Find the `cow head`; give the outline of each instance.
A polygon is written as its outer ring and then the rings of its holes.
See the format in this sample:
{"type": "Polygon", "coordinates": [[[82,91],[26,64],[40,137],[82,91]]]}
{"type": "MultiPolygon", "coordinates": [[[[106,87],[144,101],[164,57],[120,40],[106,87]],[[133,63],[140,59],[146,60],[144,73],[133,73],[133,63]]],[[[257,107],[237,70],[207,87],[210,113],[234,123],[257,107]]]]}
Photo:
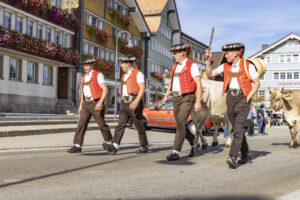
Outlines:
{"type": "Polygon", "coordinates": [[[288,100],[292,99],[293,96],[290,94],[284,91],[283,87],[280,91],[280,89],[273,89],[269,90],[270,92],[270,105],[269,109],[272,110],[277,111],[281,109],[283,107],[284,101],[288,101],[288,100]]]}

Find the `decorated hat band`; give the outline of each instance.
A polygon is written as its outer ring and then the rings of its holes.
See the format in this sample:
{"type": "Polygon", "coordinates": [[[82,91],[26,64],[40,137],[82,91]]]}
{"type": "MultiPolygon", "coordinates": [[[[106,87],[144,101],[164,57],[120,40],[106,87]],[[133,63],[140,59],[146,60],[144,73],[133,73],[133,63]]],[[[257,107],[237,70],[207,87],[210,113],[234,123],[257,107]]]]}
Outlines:
{"type": "Polygon", "coordinates": [[[92,64],[96,62],[97,61],[93,58],[85,60],[80,64],[83,65],[88,64],[92,64]]]}
{"type": "Polygon", "coordinates": [[[222,50],[225,51],[240,50],[241,50],[241,58],[244,58],[245,46],[243,43],[233,43],[231,44],[227,44],[222,46],[222,50]]]}

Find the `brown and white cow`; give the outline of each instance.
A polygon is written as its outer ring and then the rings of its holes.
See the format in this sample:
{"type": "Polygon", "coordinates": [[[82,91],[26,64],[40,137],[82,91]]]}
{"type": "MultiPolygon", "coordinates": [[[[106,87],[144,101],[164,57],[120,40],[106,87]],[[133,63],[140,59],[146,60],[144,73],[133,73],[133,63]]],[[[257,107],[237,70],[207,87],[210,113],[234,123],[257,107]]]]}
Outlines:
{"type": "MultiPolygon", "coordinates": [[[[217,136],[219,127],[221,123],[223,124],[228,123],[228,133],[232,133],[231,132],[232,126],[228,118],[227,113],[227,109],[226,100],[227,94],[225,93],[222,97],[223,82],[217,81],[201,79],[203,91],[202,94],[201,111],[197,112],[192,112],[191,116],[193,121],[195,125],[196,133],[196,142],[198,142],[200,136],[203,149],[207,148],[208,144],[202,133],[206,120],[211,120],[214,124],[215,130],[212,143],[212,147],[218,145],[218,141],[217,136]]],[[[231,134],[229,136],[226,143],[226,147],[230,147],[232,139],[231,134]]]]}
{"type": "Polygon", "coordinates": [[[283,110],[283,113],[286,120],[288,124],[291,137],[291,141],[289,147],[291,148],[296,146],[294,145],[299,145],[299,141],[297,138],[298,129],[300,124],[300,90],[286,90],[282,89],[275,89],[269,90],[270,92],[270,105],[269,109],[272,110],[277,111],[281,109],[283,110]]]}

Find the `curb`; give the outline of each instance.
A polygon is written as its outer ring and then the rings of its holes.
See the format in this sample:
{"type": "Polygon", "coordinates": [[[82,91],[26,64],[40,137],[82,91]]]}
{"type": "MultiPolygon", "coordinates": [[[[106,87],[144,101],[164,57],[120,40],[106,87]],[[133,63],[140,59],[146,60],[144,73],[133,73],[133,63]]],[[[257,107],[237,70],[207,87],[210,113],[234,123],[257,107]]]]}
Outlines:
{"type": "MultiPolygon", "coordinates": [[[[76,120],[42,120],[36,121],[38,120],[19,121],[0,121],[0,127],[7,126],[21,126],[38,125],[49,125],[60,124],[58,125],[65,124],[77,124],[78,120],[78,119],[76,120]]],[[[110,119],[105,120],[106,123],[111,123],[118,122],[118,120],[110,119]]],[[[95,120],[91,120],[90,123],[95,123],[95,120]]]]}

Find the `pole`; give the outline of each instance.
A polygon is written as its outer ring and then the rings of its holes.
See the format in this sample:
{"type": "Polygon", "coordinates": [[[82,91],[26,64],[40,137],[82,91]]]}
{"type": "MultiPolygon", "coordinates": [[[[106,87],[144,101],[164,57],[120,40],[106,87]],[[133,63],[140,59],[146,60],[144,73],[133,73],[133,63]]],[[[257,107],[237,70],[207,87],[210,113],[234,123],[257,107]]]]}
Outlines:
{"type": "Polygon", "coordinates": [[[117,76],[116,72],[118,61],[118,38],[120,31],[118,34],[117,32],[116,41],[116,48],[115,63],[115,93],[114,97],[115,95],[114,102],[114,118],[116,121],[117,105],[117,76]]]}

